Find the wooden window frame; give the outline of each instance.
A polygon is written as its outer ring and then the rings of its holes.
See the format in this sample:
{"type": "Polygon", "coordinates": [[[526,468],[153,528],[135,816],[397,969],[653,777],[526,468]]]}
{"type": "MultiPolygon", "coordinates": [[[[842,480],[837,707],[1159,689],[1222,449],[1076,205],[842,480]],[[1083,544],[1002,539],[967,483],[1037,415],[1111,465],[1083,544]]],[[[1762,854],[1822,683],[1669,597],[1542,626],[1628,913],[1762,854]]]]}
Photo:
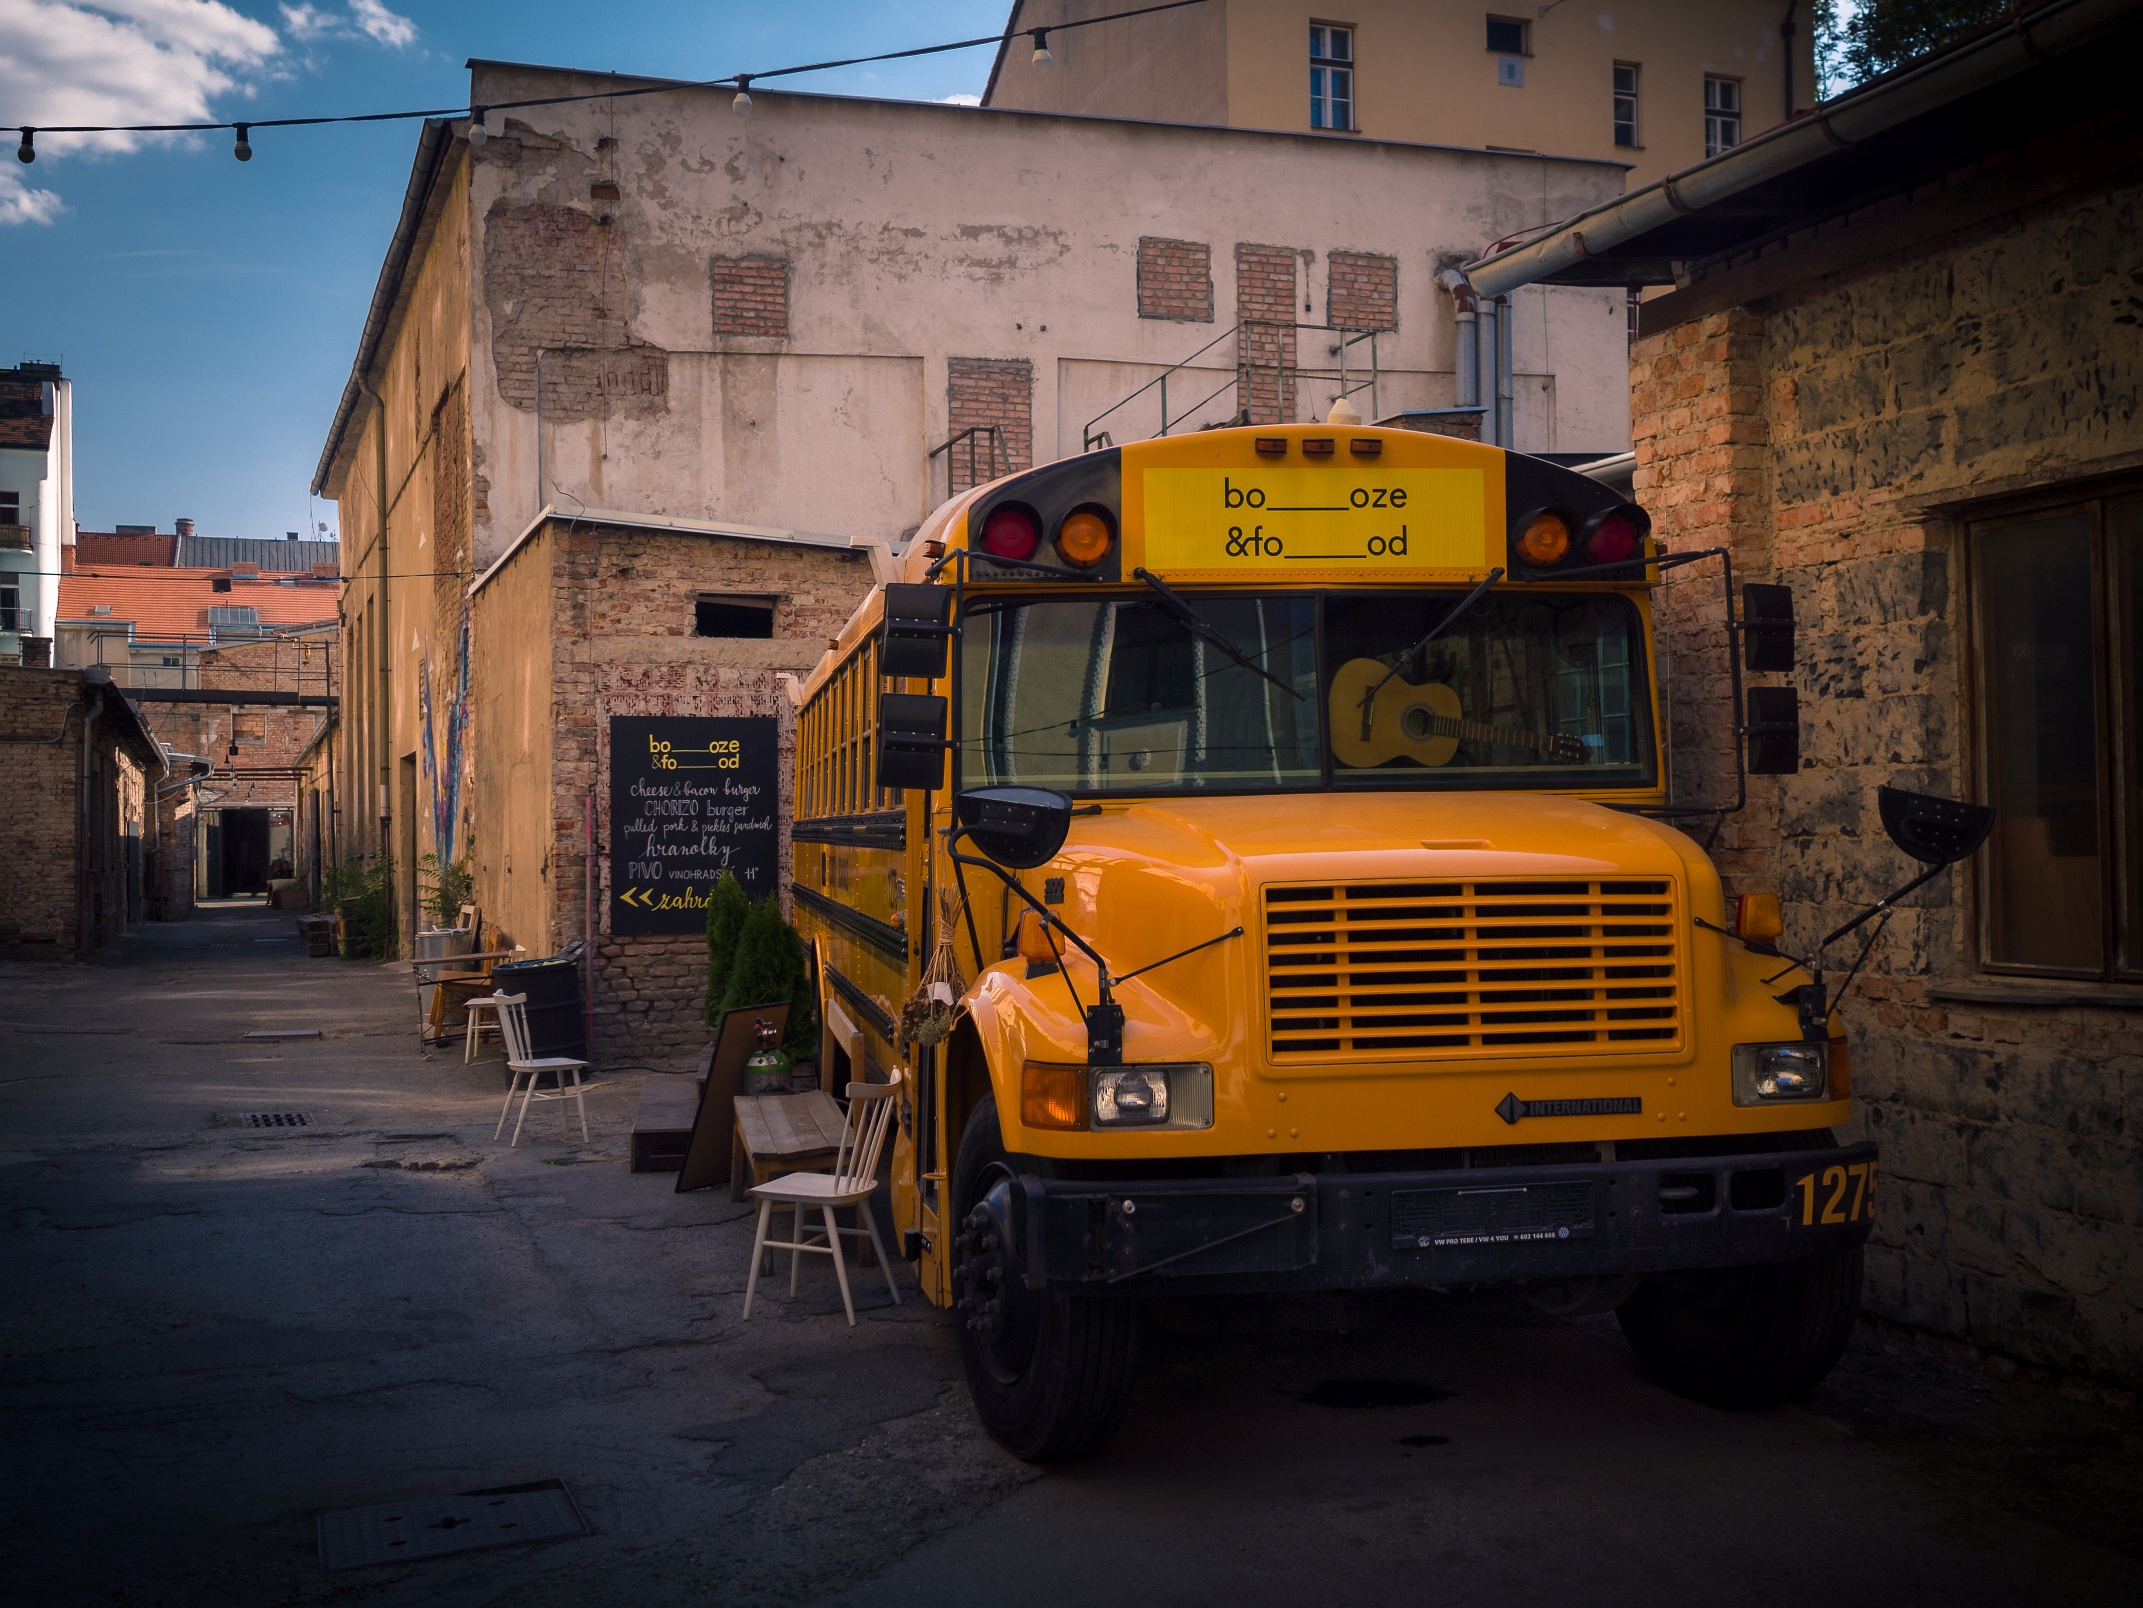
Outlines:
{"type": "Polygon", "coordinates": [[[1344,58],[1317,52],[1313,38],[1309,59],[1311,73],[1326,72],[1325,93],[1320,97],[1312,83],[1310,128],[1317,132],[1358,132],[1358,32],[1355,24],[1329,22],[1312,19],[1309,24],[1312,31],[1345,36],[1348,54],[1344,58]],[[1335,105],[1344,105],[1345,123],[1319,122],[1319,118],[1335,105]],[[1332,92],[1329,74],[1336,71],[1346,74],[1346,93],[1342,96],[1332,92]]]}
{"type": "Polygon", "coordinates": [[[1746,104],[1743,92],[1744,80],[1739,77],[1707,73],[1703,77],[1704,92],[1703,105],[1706,160],[1743,144],[1745,136],[1746,104]],[[1733,137],[1731,141],[1715,144],[1713,136],[1714,125],[1731,117],[1733,125],[1733,137]],[[1715,86],[1732,86],[1733,107],[1714,106],[1713,87],[1715,86]]]}
{"type": "Polygon", "coordinates": [[[2120,683],[2138,681],[2132,667],[2143,666],[2143,641],[2131,640],[2119,607],[2121,586],[2133,578],[2123,574],[2112,548],[2109,514],[2115,505],[2143,497],[2143,475],[2129,474],[2050,487],[1961,510],[1954,518],[1966,592],[1966,669],[1962,690],[1974,798],[1992,802],[1996,783],[1989,677],[1995,653],[1989,634],[1981,532],[1990,528],[2077,511],[2088,517],[2092,590],[2094,721],[2099,762],[2097,783],[2102,902],[2101,963],[2096,970],[1993,959],[1994,882],[2000,845],[1994,838],[1975,858],[1969,888],[1975,908],[1969,912],[1976,970],[1987,975],[2127,987],[2143,981],[2143,899],[2131,914],[2128,882],[2143,854],[2143,808],[2129,809],[2126,779],[2143,764],[2143,755],[2130,750],[2123,717],[2143,702],[2143,689],[2124,699],[2120,683]]]}
{"type": "Polygon", "coordinates": [[[1619,61],[1611,62],[1611,125],[1614,144],[1617,149],[1642,150],[1642,63],[1619,61]],[[1629,106],[1628,128],[1629,138],[1625,141],[1622,137],[1624,120],[1620,114],[1625,99],[1629,106]],[[1629,89],[1622,88],[1621,75],[1628,73],[1629,89]]]}

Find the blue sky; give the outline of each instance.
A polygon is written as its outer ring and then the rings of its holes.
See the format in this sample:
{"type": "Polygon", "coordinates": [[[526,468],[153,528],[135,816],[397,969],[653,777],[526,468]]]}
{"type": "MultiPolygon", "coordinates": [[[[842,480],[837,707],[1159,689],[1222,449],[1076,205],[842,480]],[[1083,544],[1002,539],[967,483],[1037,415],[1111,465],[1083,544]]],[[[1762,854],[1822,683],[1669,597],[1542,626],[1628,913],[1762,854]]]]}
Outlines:
{"type": "MultiPolygon", "coordinates": [[[[44,135],[30,167],[0,156],[0,362],[58,356],[75,383],[77,517],[86,530],[194,517],[202,533],[272,537],[334,515],[306,492],[406,185],[417,124],[259,132],[250,164],[233,160],[228,133],[159,142],[106,140],[102,150],[44,135]]],[[[469,56],[689,77],[712,77],[991,33],[1004,26],[1006,0],[786,0],[782,5],[621,0],[598,6],[529,0],[514,5],[351,0],[296,5],[246,0],[0,0],[0,123],[41,125],[290,116],[465,104],[469,56]]],[[[980,93],[989,49],[788,79],[784,88],[923,99],[980,93]]]]}

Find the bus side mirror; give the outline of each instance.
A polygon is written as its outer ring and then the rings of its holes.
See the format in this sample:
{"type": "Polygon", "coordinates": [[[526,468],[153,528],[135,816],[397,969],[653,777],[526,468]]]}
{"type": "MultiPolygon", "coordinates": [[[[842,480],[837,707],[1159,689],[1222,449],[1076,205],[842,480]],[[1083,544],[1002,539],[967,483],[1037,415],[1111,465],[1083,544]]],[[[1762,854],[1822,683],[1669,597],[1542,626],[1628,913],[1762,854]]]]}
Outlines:
{"type": "Polygon", "coordinates": [[[876,768],[878,785],[885,788],[934,790],[944,785],[944,755],[950,745],[945,738],[948,703],[942,696],[889,693],[881,695],[878,708],[876,768]]]}
{"type": "Polygon", "coordinates": [[[960,793],[955,800],[957,818],[969,839],[993,862],[1017,870],[1034,869],[1056,857],[1068,833],[1073,805],[1069,796],[1049,789],[1013,786],[972,789],[960,793]]]}
{"type": "Polygon", "coordinates": [[[1800,755],[1797,690],[1790,688],[1749,688],[1745,695],[1745,716],[1742,730],[1747,742],[1747,771],[1752,774],[1794,774],[1800,769],[1800,755]]]}
{"type": "Polygon", "coordinates": [[[888,584],[885,588],[878,671],[881,676],[938,680],[946,674],[947,644],[951,635],[950,614],[954,595],[949,588],[932,584],[888,584]]]}
{"type": "Polygon", "coordinates": [[[1949,865],[1970,857],[1989,836],[1996,814],[1990,807],[1882,786],[1876,790],[1881,821],[1892,842],[1910,857],[1930,865],[1949,865]]]}
{"type": "Polygon", "coordinates": [[[1795,667],[1795,618],[1791,590],[1783,585],[1748,583],[1743,587],[1743,631],[1746,669],[1753,672],[1789,672],[1795,667]]]}

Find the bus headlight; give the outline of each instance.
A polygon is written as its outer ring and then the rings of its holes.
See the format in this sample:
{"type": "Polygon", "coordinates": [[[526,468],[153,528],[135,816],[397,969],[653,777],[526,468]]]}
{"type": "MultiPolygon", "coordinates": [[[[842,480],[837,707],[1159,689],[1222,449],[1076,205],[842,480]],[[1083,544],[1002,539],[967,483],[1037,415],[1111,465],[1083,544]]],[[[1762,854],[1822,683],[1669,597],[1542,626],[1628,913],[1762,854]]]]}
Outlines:
{"type": "Polygon", "coordinates": [[[1092,1069],[1091,1112],[1095,1128],[1127,1128],[1206,1129],[1213,1125],[1212,1075],[1210,1067],[1202,1064],[1146,1065],[1092,1069]]]}
{"type": "Polygon", "coordinates": [[[1821,1042],[1794,1041],[1781,1043],[1735,1045],[1732,1051],[1732,1100],[1740,1107],[1786,1102],[1823,1100],[1827,1096],[1829,1044],[1821,1042]]]}

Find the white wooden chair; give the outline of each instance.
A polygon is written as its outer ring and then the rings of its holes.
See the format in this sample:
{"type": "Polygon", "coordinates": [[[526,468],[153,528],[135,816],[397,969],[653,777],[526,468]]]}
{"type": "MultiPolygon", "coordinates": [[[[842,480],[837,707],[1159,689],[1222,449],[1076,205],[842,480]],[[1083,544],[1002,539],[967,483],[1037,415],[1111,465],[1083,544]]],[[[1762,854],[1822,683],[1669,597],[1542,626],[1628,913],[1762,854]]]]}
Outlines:
{"type": "Polygon", "coordinates": [[[583,1099],[585,1093],[605,1086],[600,1082],[583,1081],[581,1074],[589,1062],[563,1057],[533,1058],[526,1018],[526,994],[491,996],[505,1041],[512,1078],[494,1138],[502,1131],[507,1114],[511,1111],[516,1094],[521,1096],[521,1108],[510,1147],[516,1145],[531,1102],[573,1100],[578,1112],[584,1143],[590,1142],[583,1099]],[[544,1073],[554,1074],[555,1088],[540,1091],[535,1087],[544,1073]]]}
{"type": "Polygon", "coordinates": [[[466,1016],[464,1065],[473,1062],[474,1051],[485,1032],[497,1031],[497,1018],[487,1024],[480,1019],[480,1012],[496,1010],[502,996],[494,994],[469,999],[462,1005],[466,1016]]]}
{"type": "Polygon", "coordinates": [[[791,1250],[790,1297],[796,1296],[799,1256],[805,1252],[831,1255],[850,1327],[856,1321],[841,1243],[842,1236],[870,1239],[896,1307],[900,1300],[889,1255],[880,1237],[871,1206],[878,1163],[884,1145],[903,1073],[896,1068],[886,1084],[848,1083],[848,1108],[832,1172],[791,1173],[750,1189],[760,1204],[743,1315],[748,1320],[766,1252],[779,1249],[791,1250]],[[785,1242],[767,1238],[772,1212],[784,1204],[792,1210],[792,1238],[785,1242]],[[861,1227],[840,1227],[835,1211],[854,1207],[861,1227]],[[815,1207],[825,1226],[812,1225],[806,1238],[804,1213],[815,1207]]]}

